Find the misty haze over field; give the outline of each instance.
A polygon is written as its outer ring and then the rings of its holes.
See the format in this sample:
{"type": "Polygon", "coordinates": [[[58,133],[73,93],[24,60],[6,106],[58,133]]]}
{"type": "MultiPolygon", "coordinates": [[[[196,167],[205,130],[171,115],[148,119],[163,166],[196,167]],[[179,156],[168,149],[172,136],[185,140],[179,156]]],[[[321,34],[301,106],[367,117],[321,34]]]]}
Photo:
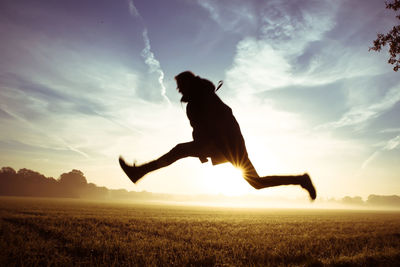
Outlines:
{"type": "MultiPolygon", "coordinates": [[[[288,208],[293,207],[307,207],[307,201],[296,199],[270,197],[266,196],[248,195],[235,196],[215,195],[178,195],[143,192],[128,191],[124,189],[116,190],[112,190],[105,187],[100,187],[92,183],[88,183],[86,178],[82,172],[75,169],[67,173],[62,173],[58,179],[47,177],[37,172],[27,169],[21,169],[17,171],[10,167],[3,167],[0,171],[0,195],[5,196],[46,197],[73,198],[112,201],[149,201],[175,203],[179,204],[220,205],[259,207],[284,207],[288,208]]],[[[370,194],[366,200],[358,196],[353,197],[347,196],[340,199],[317,199],[316,203],[311,207],[318,208],[322,207],[343,208],[362,208],[385,209],[400,209],[400,196],[396,195],[386,196],[370,194]]]]}

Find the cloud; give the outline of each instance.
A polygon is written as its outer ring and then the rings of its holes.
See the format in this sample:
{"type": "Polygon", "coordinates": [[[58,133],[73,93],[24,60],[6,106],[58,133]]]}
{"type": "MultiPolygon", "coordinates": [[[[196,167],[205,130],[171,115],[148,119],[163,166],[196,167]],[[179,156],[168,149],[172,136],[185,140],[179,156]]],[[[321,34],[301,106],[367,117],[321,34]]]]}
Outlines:
{"type": "MultiPolygon", "coordinates": [[[[145,46],[142,51],[141,54],[144,59],[145,64],[149,67],[149,73],[158,73],[158,82],[161,88],[161,95],[168,104],[172,104],[166,94],[166,88],[164,84],[164,72],[161,67],[160,62],[156,59],[154,54],[151,50],[150,40],[148,36],[148,31],[146,26],[143,26],[144,27],[142,35],[145,46]]],[[[134,4],[132,0],[128,0],[129,10],[131,15],[139,19],[143,25],[144,25],[143,19],[134,4]]]]}
{"type": "Polygon", "coordinates": [[[400,147],[400,135],[397,135],[397,136],[389,140],[386,144],[383,149],[386,150],[392,150],[397,148],[400,147]]]}
{"type": "Polygon", "coordinates": [[[388,128],[390,129],[385,129],[380,132],[382,133],[395,133],[400,132],[400,128],[388,128]]]}
{"type": "MultiPolygon", "coordinates": [[[[368,52],[368,45],[371,41],[367,32],[383,23],[375,19],[381,14],[372,0],[359,8],[349,12],[346,2],[316,1],[272,1],[264,2],[252,1],[247,5],[258,7],[252,13],[258,22],[258,33],[255,37],[250,33],[237,44],[232,66],[226,72],[225,83],[241,97],[267,97],[271,103],[275,103],[274,95],[264,93],[273,90],[285,90],[292,93],[285,94],[289,105],[278,105],[282,109],[298,113],[305,109],[294,110],[290,103],[294,103],[291,98],[304,94],[298,90],[313,92],[317,88],[324,90],[338,90],[336,94],[325,92],[331,98],[317,99],[311,95],[306,99],[302,99],[302,106],[314,105],[313,100],[325,106],[316,114],[302,114],[306,120],[308,116],[319,116],[325,119],[329,117],[333,121],[323,124],[319,129],[332,130],[348,126],[359,128],[366,127],[366,123],[388,111],[400,100],[399,83],[393,75],[385,72],[385,60],[368,52]],[[360,22],[366,13],[370,14],[374,19],[370,18],[366,22],[369,27],[360,22]],[[354,20],[352,27],[348,28],[348,23],[354,20]],[[375,74],[372,78],[371,73],[375,74]]],[[[207,2],[203,6],[207,7],[213,19],[223,20],[223,16],[218,10],[223,7],[217,2],[207,2]]],[[[279,101],[286,101],[282,97],[279,101]]]]}
{"type": "Polygon", "coordinates": [[[290,66],[282,54],[275,50],[269,45],[262,41],[258,41],[253,38],[246,38],[237,45],[237,52],[233,64],[233,68],[227,71],[226,75],[226,79],[229,86],[238,90],[247,94],[253,92],[258,92],[286,86],[292,83],[293,78],[290,74],[290,66]]]}
{"type": "Polygon", "coordinates": [[[49,143],[51,143],[61,145],[61,147],[66,148],[66,149],[77,153],[87,158],[89,158],[88,154],[82,151],[73,145],[68,143],[65,139],[60,136],[55,135],[50,132],[49,132],[37,125],[32,123],[24,118],[8,110],[7,109],[4,105],[0,105],[0,109],[4,112],[8,114],[9,116],[14,118],[23,124],[27,126],[28,129],[32,130],[45,137],[45,143],[47,147],[49,143]]]}
{"type": "Polygon", "coordinates": [[[335,9],[325,2],[323,4],[307,5],[305,7],[312,7],[310,10],[302,7],[300,4],[294,6],[277,1],[259,3],[257,17],[258,25],[257,36],[249,36],[243,39],[238,43],[235,57],[232,66],[226,73],[227,79],[227,83],[236,88],[247,93],[259,92],[267,90],[277,89],[291,85],[310,85],[309,80],[305,75],[296,71],[295,59],[302,54],[308,45],[313,42],[320,40],[324,35],[328,31],[334,26],[333,20],[335,9]]]}
{"type": "Polygon", "coordinates": [[[292,1],[270,1],[261,8],[260,15],[261,24],[260,31],[262,39],[273,44],[275,49],[282,51],[285,55],[294,55],[296,56],[304,50],[305,46],[312,42],[320,40],[326,32],[332,29],[335,25],[334,17],[337,9],[337,4],[333,4],[328,1],[297,1],[293,3],[292,1]]]}
{"type": "Polygon", "coordinates": [[[348,126],[358,125],[374,118],[378,117],[385,112],[393,107],[400,99],[400,92],[399,87],[394,87],[382,98],[377,101],[373,103],[368,103],[365,105],[351,107],[351,109],[343,115],[341,119],[335,122],[329,123],[324,127],[330,127],[337,128],[341,127],[348,126]]]}
{"type": "Polygon", "coordinates": [[[365,169],[368,165],[382,153],[385,151],[390,151],[396,149],[400,147],[400,135],[395,136],[395,137],[388,140],[384,143],[380,145],[381,147],[368,157],[363,163],[361,167],[361,169],[365,169]]]}
{"type": "Polygon", "coordinates": [[[135,94],[133,88],[137,87],[138,82],[138,78],[136,74],[130,70],[115,65],[107,66],[101,66],[93,62],[85,61],[85,63],[72,61],[68,63],[64,63],[63,67],[49,75],[38,75],[34,72],[26,72],[22,71],[17,74],[10,73],[1,75],[3,89],[0,93],[3,101],[0,102],[14,112],[25,118],[36,122],[41,118],[46,117],[50,118],[59,116],[72,115],[78,116],[83,115],[98,117],[102,118],[134,133],[139,131],[119,122],[120,112],[124,112],[132,104],[132,98],[135,94]],[[74,65],[74,69],[69,67],[70,63],[74,65]]]}
{"type": "Polygon", "coordinates": [[[141,17],[139,13],[132,0],[128,0],[129,11],[131,15],[135,17],[139,17],[139,18],[141,17]]]}
{"type": "MultiPolygon", "coordinates": [[[[10,74],[1,75],[2,81],[2,85],[4,89],[0,94],[6,97],[10,100],[19,96],[22,98],[27,98],[31,100],[31,104],[34,101],[42,101],[45,106],[46,112],[51,112],[57,105],[57,112],[70,112],[73,110],[77,112],[94,115],[96,114],[96,110],[101,111],[105,108],[101,104],[89,98],[87,94],[74,95],[74,90],[63,90],[64,84],[55,78],[52,82],[36,81],[34,80],[40,80],[40,78],[23,77],[27,74],[10,74]],[[10,93],[14,91],[14,96],[10,93]],[[68,110],[63,109],[68,106],[68,110]]],[[[34,114],[25,114],[29,116],[34,114]]]]}
{"type": "Polygon", "coordinates": [[[272,106],[280,110],[284,110],[296,114],[301,114],[302,116],[307,118],[310,123],[317,125],[325,124],[328,121],[336,120],[348,107],[346,100],[348,94],[347,89],[346,81],[343,80],[319,85],[291,85],[274,90],[267,90],[255,95],[270,102],[272,106]]]}
{"type": "MultiPolygon", "coordinates": [[[[218,22],[220,22],[220,16],[218,11],[217,13],[216,7],[209,2],[208,1],[204,1],[198,0],[197,2],[198,4],[209,12],[212,19],[218,22]]],[[[220,23],[221,25],[223,24],[221,23],[220,23]]]]}
{"type": "Polygon", "coordinates": [[[376,151],[371,155],[362,163],[361,168],[361,169],[365,169],[370,163],[371,162],[382,152],[380,151],[376,151]]]}
{"type": "Polygon", "coordinates": [[[255,33],[256,29],[257,21],[257,17],[255,11],[254,1],[242,1],[238,0],[232,1],[218,1],[202,0],[198,0],[197,2],[199,6],[205,9],[209,13],[211,18],[225,31],[233,32],[238,33],[244,35],[251,33],[255,33]]]}
{"type": "Polygon", "coordinates": [[[164,73],[160,65],[160,62],[155,58],[154,54],[151,50],[150,41],[148,35],[147,29],[145,28],[143,32],[143,37],[145,45],[144,49],[143,49],[141,54],[143,57],[145,61],[146,65],[148,65],[150,74],[151,73],[158,73],[159,76],[158,81],[161,88],[161,94],[164,99],[170,104],[170,100],[169,99],[166,95],[166,88],[164,84],[164,73]]]}
{"type": "MultiPolygon", "coordinates": [[[[106,56],[95,57],[86,51],[84,46],[78,45],[70,39],[60,43],[45,34],[36,35],[24,28],[17,28],[25,41],[14,44],[15,50],[9,56],[9,68],[5,68],[6,64],[0,64],[0,105],[2,110],[1,114],[8,115],[0,117],[2,128],[1,141],[17,140],[30,145],[67,150],[72,151],[82,157],[88,159],[99,156],[104,149],[105,143],[112,138],[109,132],[113,131],[121,136],[128,135],[136,136],[141,134],[140,126],[136,124],[134,114],[148,103],[137,97],[140,77],[136,71],[125,66],[117,59],[109,60],[106,56]],[[21,47],[23,43],[30,43],[29,50],[21,47]]],[[[2,44],[10,46],[19,39],[14,35],[15,39],[7,40],[8,44],[2,44]]]]}

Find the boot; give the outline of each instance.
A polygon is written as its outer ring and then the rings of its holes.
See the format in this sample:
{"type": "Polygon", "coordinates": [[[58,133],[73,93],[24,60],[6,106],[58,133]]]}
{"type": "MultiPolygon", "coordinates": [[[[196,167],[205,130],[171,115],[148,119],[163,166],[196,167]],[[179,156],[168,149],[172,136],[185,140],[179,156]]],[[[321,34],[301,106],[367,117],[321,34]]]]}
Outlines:
{"type": "Polygon", "coordinates": [[[300,185],[303,188],[308,191],[309,195],[312,201],[316,199],[316,191],[314,186],[311,180],[309,175],[306,173],[302,175],[300,185]]]}
{"type": "Polygon", "coordinates": [[[135,183],[141,178],[149,172],[151,171],[151,166],[150,164],[152,163],[145,164],[141,166],[136,166],[135,164],[132,166],[128,165],[122,157],[120,155],[119,159],[119,163],[122,169],[125,173],[130,179],[133,183],[135,183]]]}

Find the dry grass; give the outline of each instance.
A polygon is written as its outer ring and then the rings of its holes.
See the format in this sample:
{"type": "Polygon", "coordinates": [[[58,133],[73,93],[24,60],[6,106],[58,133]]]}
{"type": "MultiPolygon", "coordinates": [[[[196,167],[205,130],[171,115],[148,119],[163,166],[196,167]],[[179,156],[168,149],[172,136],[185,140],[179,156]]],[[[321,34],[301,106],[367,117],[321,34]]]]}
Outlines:
{"type": "Polygon", "coordinates": [[[378,212],[291,210],[249,210],[214,208],[187,208],[182,207],[134,205],[38,199],[14,198],[0,198],[0,266],[21,265],[37,266],[50,265],[86,265],[163,266],[167,265],[188,266],[318,266],[322,265],[345,266],[395,266],[400,264],[400,213],[378,212]]]}

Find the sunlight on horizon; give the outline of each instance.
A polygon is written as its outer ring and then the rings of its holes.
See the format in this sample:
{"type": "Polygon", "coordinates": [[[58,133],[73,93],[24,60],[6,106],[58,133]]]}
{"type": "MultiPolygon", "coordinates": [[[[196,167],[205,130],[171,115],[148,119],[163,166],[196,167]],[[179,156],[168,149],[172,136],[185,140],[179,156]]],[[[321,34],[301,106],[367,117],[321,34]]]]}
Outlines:
{"type": "Polygon", "coordinates": [[[214,166],[210,165],[205,166],[205,172],[206,176],[205,178],[207,186],[207,191],[213,194],[221,194],[227,196],[241,196],[250,193],[253,189],[245,180],[242,175],[242,171],[228,163],[214,166]]]}

